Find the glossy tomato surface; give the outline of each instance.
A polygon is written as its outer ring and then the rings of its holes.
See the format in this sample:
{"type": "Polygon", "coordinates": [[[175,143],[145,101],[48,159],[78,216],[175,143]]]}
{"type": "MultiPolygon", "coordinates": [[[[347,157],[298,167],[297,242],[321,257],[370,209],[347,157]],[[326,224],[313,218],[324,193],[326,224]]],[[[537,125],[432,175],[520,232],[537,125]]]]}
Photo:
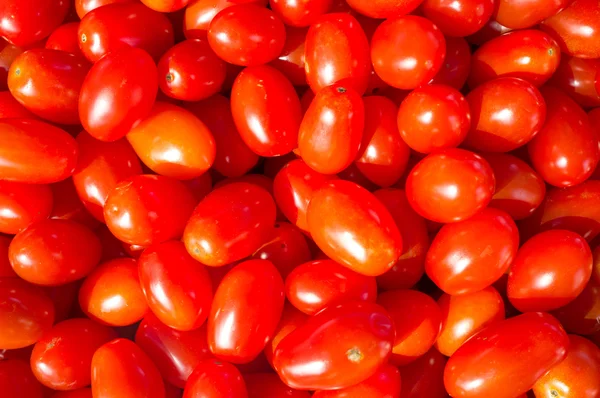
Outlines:
{"type": "Polygon", "coordinates": [[[392,397],[399,397],[401,390],[401,376],[399,370],[392,365],[386,364],[380,368],[369,378],[362,382],[350,387],[332,391],[317,391],[311,396],[314,398],[336,398],[359,397],[369,398],[392,397]]]}
{"type": "Polygon", "coordinates": [[[499,0],[495,8],[493,18],[502,25],[512,29],[522,29],[531,27],[558,13],[572,2],[572,0],[555,0],[547,1],[543,0],[525,1],[521,1],[499,0]]]}
{"type": "Polygon", "coordinates": [[[233,398],[235,397],[244,398],[248,397],[245,383],[239,370],[233,365],[229,363],[214,359],[208,359],[199,362],[190,377],[185,387],[184,391],[183,398],[191,398],[200,397],[215,398],[219,397],[224,398],[233,398]]]}
{"type": "Polygon", "coordinates": [[[53,203],[53,196],[52,191],[48,185],[37,185],[8,181],[0,181],[0,232],[7,234],[16,234],[30,225],[46,218],[51,214],[53,203]]]}
{"type": "Polygon", "coordinates": [[[17,0],[8,0],[1,3],[0,8],[0,36],[17,46],[28,46],[40,41],[46,37],[56,28],[60,25],[67,14],[70,6],[69,1],[61,0],[42,0],[34,2],[24,2],[17,0]]]}

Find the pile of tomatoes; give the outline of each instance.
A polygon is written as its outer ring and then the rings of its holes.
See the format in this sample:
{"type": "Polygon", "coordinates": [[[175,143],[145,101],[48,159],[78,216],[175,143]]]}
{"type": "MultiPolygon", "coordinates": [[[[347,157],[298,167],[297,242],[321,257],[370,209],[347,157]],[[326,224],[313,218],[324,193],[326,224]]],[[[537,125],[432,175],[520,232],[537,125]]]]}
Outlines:
{"type": "Polygon", "coordinates": [[[65,0],[0,0],[0,396],[4,398],[528,398],[600,398],[600,2],[596,0],[65,0]]]}

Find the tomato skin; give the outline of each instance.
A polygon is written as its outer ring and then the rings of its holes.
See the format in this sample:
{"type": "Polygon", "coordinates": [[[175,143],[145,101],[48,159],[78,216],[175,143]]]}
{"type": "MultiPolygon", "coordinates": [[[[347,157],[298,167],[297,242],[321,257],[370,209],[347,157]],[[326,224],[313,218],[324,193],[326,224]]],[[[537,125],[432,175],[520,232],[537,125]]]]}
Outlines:
{"type": "Polygon", "coordinates": [[[16,46],[26,47],[38,42],[46,37],[57,27],[62,23],[70,7],[70,2],[62,0],[42,0],[34,2],[24,2],[17,0],[5,0],[0,6],[0,36],[16,46]]]}
{"type": "Polygon", "coordinates": [[[172,13],[181,9],[187,6],[187,4],[192,0],[141,0],[143,4],[152,9],[159,12],[166,13],[172,13]]]}
{"type": "Polygon", "coordinates": [[[159,372],[148,356],[134,343],[120,337],[100,347],[95,353],[92,359],[92,381],[91,388],[94,397],[102,398],[106,397],[117,398],[131,397],[140,395],[149,398],[165,398],[165,387],[159,372]]]}
{"type": "Polygon", "coordinates": [[[55,219],[68,220],[77,222],[91,229],[99,228],[100,222],[93,217],[86,209],[79,197],[74,185],[72,179],[67,179],[50,185],[53,194],[54,202],[50,218],[55,219]]]}
{"type": "Polygon", "coordinates": [[[31,357],[31,366],[35,376],[42,384],[55,390],[75,390],[89,385],[91,381],[90,367],[93,355],[97,348],[117,337],[116,331],[85,318],[74,318],[59,323],[43,335],[34,347],[31,357]]]}
{"type": "Polygon", "coordinates": [[[464,295],[452,296],[446,293],[441,296],[437,301],[442,313],[442,325],[440,334],[437,339],[435,345],[438,350],[443,354],[449,357],[467,340],[481,330],[491,324],[505,319],[505,309],[502,297],[494,287],[490,286],[482,290],[464,295]]]}
{"type": "Polygon", "coordinates": [[[495,180],[491,167],[483,158],[472,152],[461,149],[449,148],[429,155],[418,163],[410,172],[406,182],[406,193],[410,204],[417,213],[430,220],[443,223],[461,221],[471,217],[485,207],[490,201],[494,192],[495,180]]]}
{"type": "Polygon", "coordinates": [[[75,0],[75,9],[78,16],[81,20],[88,13],[93,10],[102,6],[115,3],[120,3],[131,2],[134,0],[75,0]]]}
{"type": "Polygon", "coordinates": [[[511,29],[523,29],[532,27],[558,13],[570,4],[574,0],[553,0],[549,1],[545,0],[521,1],[499,0],[494,10],[493,19],[499,23],[511,29]]]}
{"type": "Polygon", "coordinates": [[[0,281],[0,314],[0,323],[4,326],[0,330],[0,348],[9,350],[27,347],[35,343],[52,327],[55,312],[53,303],[41,288],[30,284],[18,278],[10,277],[2,277],[0,281]]]}
{"type": "Polygon", "coordinates": [[[333,0],[329,0],[307,1],[297,2],[289,0],[270,0],[269,3],[270,7],[287,26],[298,27],[306,27],[310,26],[318,20],[320,16],[330,11],[333,0]]]}
{"type": "Polygon", "coordinates": [[[148,313],[141,322],[135,334],[135,342],[149,357],[157,367],[163,378],[179,388],[184,388],[191,374],[201,361],[213,357],[209,350],[205,326],[191,331],[178,331],[165,325],[152,314],[148,313]]]}
{"type": "Polygon", "coordinates": [[[317,93],[322,89],[337,83],[353,90],[362,95],[366,90],[371,69],[369,57],[369,45],[366,35],[354,16],[344,13],[331,13],[323,16],[310,26],[306,37],[305,50],[305,70],[308,83],[313,92],[317,93]],[[335,42],[330,39],[336,37],[335,42]]]}
{"type": "Polygon", "coordinates": [[[52,210],[53,204],[53,197],[51,189],[48,185],[36,185],[7,181],[0,181],[0,233],[11,234],[16,234],[36,222],[48,218],[52,210]]]}
{"type": "Polygon", "coordinates": [[[205,124],[193,114],[183,108],[164,102],[156,102],[148,117],[127,133],[127,138],[135,151],[145,165],[158,174],[179,179],[185,180],[197,177],[206,172],[213,164],[216,153],[215,142],[211,132],[205,124]]]}
{"type": "Polygon", "coordinates": [[[489,206],[506,212],[515,220],[523,219],[531,215],[540,205],[544,199],[546,191],[546,187],[543,180],[527,163],[516,157],[508,154],[498,153],[488,153],[481,155],[492,167],[496,182],[496,189],[489,206]]]}
{"type": "Polygon", "coordinates": [[[18,56],[11,65],[8,75],[8,86],[13,96],[30,111],[40,117],[55,123],[66,124],[79,124],[79,118],[77,104],[80,90],[90,66],[80,58],[72,54],[63,51],[40,48],[36,48],[25,52],[18,56]]]}
{"type": "Polygon", "coordinates": [[[409,364],[399,368],[402,378],[402,386],[401,397],[412,398],[447,398],[448,396],[444,386],[443,377],[444,369],[447,358],[443,355],[433,346],[429,351],[409,364]]]}
{"type": "Polygon", "coordinates": [[[454,37],[462,37],[470,35],[476,32],[484,26],[490,18],[494,10],[494,0],[463,0],[456,3],[451,0],[425,0],[421,5],[420,9],[424,16],[431,21],[446,35],[454,37]]]}
{"type": "Polygon", "coordinates": [[[274,333],[282,314],[284,302],[284,284],[279,273],[272,263],[266,260],[249,260],[239,264],[227,273],[216,290],[208,321],[208,340],[211,352],[220,358],[235,363],[248,363],[258,356],[274,333]]]}
{"type": "Polygon", "coordinates": [[[7,236],[3,235],[0,235],[0,278],[13,277],[17,277],[16,273],[15,273],[10,264],[8,254],[8,250],[12,237],[7,236]]]}
{"type": "Polygon", "coordinates": [[[464,86],[470,73],[471,63],[471,50],[469,44],[464,38],[446,37],[446,53],[442,67],[429,83],[432,84],[444,84],[459,90],[464,86]]]}
{"type": "Polygon", "coordinates": [[[591,128],[587,115],[573,100],[556,88],[546,87],[541,90],[548,108],[546,121],[543,128],[528,145],[527,149],[533,166],[545,181],[555,186],[566,187],[579,184],[591,176],[600,159],[598,137],[591,128]]]}
{"type": "MultiPolygon", "coordinates": [[[[8,91],[0,91],[0,120],[3,119],[24,118],[29,119],[37,119],[37,117],[28,110],[16,100],[12,94],[8,91]]],[[[6,78],[3,79],[6,81],[6,78]]]]}
{"type": "Polygon", "coordinates": [[[600,372],[600,348],[585,338],[575,335],[569,335],[569,351],[567,357],[560,363],[555,366],[535,383],[533,387],[533,391],[536,397],[545,398],[550,398],[556,396],[567,398],[592,398],[600,395],[600,381],[597,376],[600,372]]]}
{"type": "Polygon", "coordinates": [[[532,83],[518,78],[508,77],[501,77],[486,82],[473,89],[466,97],[471,111],[472,127],[464,143],[466,147],[485,152],[506,152],[511,151],[529,142],[542,128],[546,119],[546,104],[544,98],[540,92],[532,83]]]}
{"type": "Polygon", "coordinates": [[[595,107],[600,106],[600,93],[595,85],[596,77],[600,70],[600,60],[594,59],[584,59],[572,57],[563,54],[558,68],[549,82],[549,84],[560,89],[566,93],[582,107],[595,107]]]}
{"type": "Polygon", "coordinates": [[[83,83],[78,105],[81,122],[84,128],[95,138],[102,141],[114,141],[123,137],[150,113],[155,100],[158,88],[156,67],[153,60],[143,49],[131,48],[116,49],[93,65],[83,83]],[[139,95],[130,95],[133,91],[139,95]]]}
{"type": "Polygon", "coordinates": [[[286,300],[281,317],[273,335],[273,336],[267,344],[264,350],[265,357],[270,365],[273,366],[273,359],[276,348],[283,338],[284,338],[294,330],[303,325],[309,318],[309,316],[299,310],[288,302],[286,300]]]}
{"type": "Polygon", "coordinates": [[[371,40],[371,60],[376,74],[386,83],[393,87],[406,90],[413,89],[431,80],[441,69],[446,51],[446,45],[444,37],[440,30],[430,21],[422,17],[411,15],[407,15],[386,20],[377,28],[371,40]]]}
{"type": "Polygon", "coordinates": [[[261,246],[272,233],[276,215],[276,206],[270,194],[264,189],[256,185],[242,182],[225,185],[214,190],[201,201],[193,212],[186,225],[183,237],[183,241],[190,255],[202,263],[209,266],[222,266],[241,259],[251,254],[261,246]]]}
{"type": "Polygon", "coordinates": [[[298,144],[298,131],[302,117],[300,101],[290,81],[280,72],[271,66],[265,65],[247,67],[235,79],[231,94],[231,110],[235,124],[242,139],[251,150],[258,155],[268,157],[284,155],[292,151],[298,144]]]}
{"type": "Polygon", "coordinates": [[[64,51],[75,55],[83,59],[84,59],[83,53],[81,51],[78,44],[79,39],[78,36],[78,32],[79,22],[70,22],[62,25],[55,29],[46,41],[45,48],[64,51]]]}
{"type": "Polygon", "coordinates": [[[310,318],[302,325],[283,338],[275,350],[273,364],[282,381],[289,386],[296,389],[325,390],[345,388],[370,378],[387,359],[391,351],[394,338],[394,331],[391,319],[383,308],[373,303],[365,302],[349,302],[344,304],[329,307],[310,318]]]}
{"type": "Polygon", "coordinates": [[[328,257],[358,273],[369,276],[381,275],[392,267],[402,252],[402,237],[391,215],[382,203],[370,192],[354,183],[341,180],[333,180],[323,185],[312,197],[307,212],[307,219],[311,235],[316,244],[328,257]]]}
{"type": "Polygon", "coordinates": [[[448,294],[455,295],[473,293],[488,287],[503,275],[515,258],[519,243],[519,232],[516,225],[509,214],[497,209],[487,208],[468,219],[458,222],[444,225],[433,240],[426,258],[425,267],[427,274],[435,284],[448,294]]]}
{"type": "Polygon", "coordinates": [[[20,277],[32,283],[43,285],[62,285],[83,278],[98,264],[101,254],[101,248],[99,240],[91,230],[80,224],[73,221],[61,220],[42,220],[16,235],[9,248],[9,258],[13,268],[20,277]]]}
{"type": "Polygon", "coordinates": [[[122,48],[135,47],[146,51],[156,62],[174,43],[174,36],[172,24],[165,15],[150,9],[138,2],[118,2],[96,8],[89,12],[82,18],[79,28],[79,45],[86,58],[94,63],[108,53],[122,48]],[[152,29],[147,28],[152,25],[152,29]]]}
{"type": "Polygon", "coordinates": [[[423,0],[409,0],[391,1],[387,0],[374,2],[373,1],[359,0],[351,0],[347,2],[352,9],[365,16],[378,19],[390,18],[403,15],[408,14],[415,10],[421,4],[423,0]]]}
{"type": "Polygon", "coordinates": [[[494,323],[474,336],[461,346],[447,362],[444,374],[444,382],[446,389],[451,396],[472,397],[514,397],[529,390],[537,380],[555,365],[566,357],[569,344],[568,337],[557,320],[547,313],[527,313],[515,317],[494,323]],[[527,330],[528,334],[523,334],[522,330],[527,330]],[[482,381],[473,383],[473,379],[482,381]]]}
{"type": "Polygon", "coordinates": [[[472,58],[471,73],[468,80],[468,84],[472,88],[495,78],[505,76],[521,78],[530,82],[538,88],[549,79],[559,66],[560,56],[560,48],[554,39],[549,35],[538,30],[531,29],[506,33],[487,42],[474,52],[472,58]]]}
{"type": "Polygon", "coordinates": [[[318,92],[304,115],[300,127],[298,139],[298,152],[307,165],[317,172],[324,174],[335,174],[343,170],[353,162],[358,154],[362,139],[365,122],[365,113],[363,101],[359,94],[352,89],[342,85],[327,86],[318,92]]]}
{"type": "MultiPolygon", "coordinates": [[[[600,315],[600,283],[592,277],[582,292],[571,302],[552,312],[552,313],[561,323],[568,333],[576,333],[582,335],[591,335],[600,331],[600,324],[596,321],[600,315]]],[[[596,253],[598,248],[593,252],[596,253]]],[[[596,255],[594,257],[596,262],[596,255]]]]}
{"type": "Polygon", "coordinates": [[[169,177],[154,175],[136,175],[120,182],[116,186],[107,197],[104,208],[104,218],[109,229],[117,238],[125,243],[144,246],[177,238],[182,235],[185,225],[194,208],[195,200],[191,193],[184,184],[179,181],[169,177]]]}
{"type": "Polygon", "coordinates": [[[233,1],[225,0],[197,0],[192,2],[186,7],[184,15],[184,24],[183,28],[185,37],[189,39],[202,38],[206,38],[208,28],[213,18],[221,11],[226,8],[236,4],[247,3],[251,3],[263,6],[267,6],[268,0],[237,0],[233,1]]]}
{"type": "Polygon", "coordinates": [[[151,246],[144,251],[138,261],[140,283],[149,306],[152,311],[162,323],[177,330],[186,331],[198,328],[206,321],[211,304],[213,291],[207,270],[203,265],[193,259],[187,252],[182,242],[176,241],[171,241],[151,246]]]}
{"type": "Polygon", "coordinates": [[[5,359],[0,362],[0,387],[5,397],[16,397],[39,398],[45,397],[43,389],[41,385],[35,378],[27,361],[23,359],[5,359]]]}
{"type": "Polygon", "coordinates": [[[286,25],[286,40],[283,48],[277,59],[271,61],[270,65],[277,69],[287,77],[294,86],[303,86],[307,84],[307,79],[305,69],[305,45],[308,28],[299,28],[291,27],[286,25]]]}
{"type": "Polygon", "coordinates": [[[234,365],[214,359],[208,359],[199,362],[189,379],[184,391],[183,398],[193,398],[197,397],[214,398],[247,398],[248,395],[244,381],[240,372],[234,365]]]}
{"type": "Polygon", "coordinates": [[[393,397],[400,397],[401,387],[401,380],[400,373],[397,368],[386,363],[374,373],[371,377],[364,381],[355,385],[340,390],[328,391],[317,391],[311,396],[314,398],[348,398],[357,397],[370,398],[393,397]]]}
{"type": "Polygon", "coordinates": [[[139,280],[136,260],[129,258],[119,258],[100,264],[84,281],[79,292],[79,304],[84,313],[90,318],[100,323],[112,326],[126,326],[137,322],[142,319],[147,312],[148,308],[139,280]]]}
{"type": "Polygon", "coordinates": [[[244,3],[227,7],[214,16],[210,24],[207,34],[209,43],[214,52],[223,60],[234,65],[249,66],[255,66],[267,63],[277,58],[284,46],[286,33],[284,25],[273,11],[253,3],[244,3]]]}
{"type": "Polygon", "coordinates": [[[442,149],[456,147],[465,139],[471,125],[471,119],[469,105],[460,92],[454,88],[444,85],[430,84],[413,90],[404,100],[401,104],[397,116],[398,129],[402,138],[413,150],[423,153],[430,153],[442,149]]]}
{"type": "Polygon", "coordinates": [[[509,28],[500,24],[492,18],[478,31],[472,35],[471,35],[466,38],[468,42],[477,46],[480,46],[487,42],[508,32],[513,30],[509,28]]]}

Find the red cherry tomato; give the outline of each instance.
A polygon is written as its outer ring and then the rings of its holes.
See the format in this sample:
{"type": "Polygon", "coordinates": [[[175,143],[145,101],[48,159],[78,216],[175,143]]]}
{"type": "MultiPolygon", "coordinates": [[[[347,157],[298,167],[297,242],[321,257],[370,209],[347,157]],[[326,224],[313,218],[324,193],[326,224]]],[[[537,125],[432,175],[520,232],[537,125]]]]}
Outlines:
{"type": "Polygon", "coordinates": [[[206,125],[190,112],[178,106],[163,102],[156,102],[149,116],[126,134],[128,140],[144,164],[156,173],[170,177],[186,180],[200,176],[208,170],[214,162],[216,150],[214,138],[206,125]]]}
{"type": "Polygon", "coordinates": [[[382,203],[372,194],[356,184],[341,180],[334,180],[323,185],[313,196],[307,211],[307,219],[311,235],[318,247],[331,259],[363,275],[374,276],[380,275],[389,270],[402,253],[402,237],[391,215],[382,203]]]}
{"type": "Polygon", "coordinates": [[[276,374],[272,373],[252,373],[250,374],[245,374],[244,379],[248,393],[248,398],[279,398],[283,397],[290,398],[308,398],[311,396],[309,392],[293,389],[284,384],[276,374]]]}
{"type": "Polygon", "coordinates": [[[600,73],[600,60],[594,59],[584,59],[571,57],[563,53],[560,64],[549,83],[565,92],[582,107],[591,107],[600,106],[600,93],[595,85],[597,73],[600,73]]]}
{"type": "Polygon", "coordinates": [[[86,315],[97,322],[113,326],[123,326],[130,325],[142,319],[148,310],[148,306],[139,282],[137,263],[134,259],[123,258],[109,261],[98,266],[84,281],[79,292],[79,303],[81,308],[86,315]]]}
{"type": "Polygon", "coordinates": [[[211,351],[218,357],[234,363],[248,363],[259,355],[268,341],[273,335],[281,317],[284,303],[284,285],[279,273],[272,263],[266,260],[249,260],[239,264],[226,274],[216,291],[208,320],[208,340],[211,351]]]}
{"type": "Polygon", "coordinates": [[[82,19],[79,28],[79,45],[83,53],[91,62],[95,62],[108,53],[120,49],[130,47],[136,47],[146,51],[156,61],[173,45],[174,41],[173,27],[169,19],[165,15],[150,9],[138,2],[114,2],[110,4],[96,8],[86,13],[82,19]]]}
{"type": "Polygon", "coordinates": [[[75,9],[78,16],[81,20],[88,12],[105,5],[116,3],[120,3],[131,2],[135,0],[75,0],[75,9]]]}
{"type": "Polygon", "coordinates": [[[110,193],[106,199],[104,210],[104,218],[109,229],[119,240],[131,244],[145,246],[177,238],[182,235],[185,224],[193,210],[195,199],[185,185],[179,181],[165,176],[149,175],[137,175],[121,181],[110,193]]]}
{"type": "Polygon", "coordinates": [[[501,76],[517,77],[528,81],[537,87],[543,85],[552,75],[558,67],[560,59],[560,48],[554,39],[546,33],[536,30],[523,30],[504,34],[487,42],[474,52],[472,58],[471,73],[467,82],[472,89],[485,82],[501,76]]]}
{"type": "Polygon", "coordinates": [[[61,24],[68,12],[70,5],[70,1],[60,0],[41,0],[33,2],[25,2],[18,0],[5,0],[0,5],[0,36],[15,45],[25,47],[33,44],[45,38],[56,28],[61,24]]]}
{"type": "Polygon", "coordinates": [[[26,360],[20,359],[7,359],[0,362],[0,388],[4,396],[11,397],[43,398],[45,395],[41,384],[37,381],[32,373],[30,365],[26,360]]]}
{"type": "Polygon", "coordinates": [[[406,398],[447,398],[448,396],[444,386],[443,377],[444,369],[447,359],[434,346],[426,353],[408,365],[399,368],[402,379],[402,386],[401,397],[406,398]]]}
{"type": "Polygon", "coordinates": [[[461,37],[470,35],[476,32],[486,24],[492,15],[494,8],[494,0],[462,0],[458,1],[452,0],[425,0],[420,9],[424,16],[431,21],[446,35],[456,37],[461,37]]]}
{"type": "Polygon", "coordinates": [[[591,128],[588,117],[582,109],[568,96],[555,88],[545,87],[542,91],[548,109],[546,121],[543,128],[527,146],[532,165],[547,183],[560,187],[565,187],[579,184],[591,176],[600,159],[598,136],[591,128]]]}
{"type": "Polygon", "coordinates": [[[442,67],[429,83],[432,84],[441,84],[449,86],[459,90],[464,86],[470,73],[471,61],[471,50],[467,41],[462,38],[446,37],[446,53],[442,67]]]}
{"type": "Polygon", "coordinates": [[[514,222],[508,214],[500,210],[488,208],[465,220],[443,226],[434,239],[428,252],[425,265],[426,272],[433,282],[445,292],[452,295],[472,293],[483,289],[491,285],[505,273],[515,257],[519,243],[519,235],[517,227],[514,222]]]}
{"type": "Polygon", "coordinates": [[[525,0],[514,1],[506,0],[499,0],[494,11],[493,19],[505,26],[512,29],[522,29],[531,27],[556,14],[570,4],[573,0],[533,0],[535,1],[525,0]]]}
{"type": "Polygon", "coordinates": [[[35,343],[52,327],[55,312],[53,303],[40,287],[34,286],[16,277],[2,277],[0,281],[0,322],[3,326],[0,330],[0,349],[15,349],[27,347],[35,343]]]}
{"type": "Polygon", "coordinates": [[[326,13],[330,10],[333,0],[317,0],[303,1],[299,2],[290,0],[270,0],[269,3],[270,7],[287,26],[306,27],[311,25],[317,21],[321,15],[326,13]]]}
{"type": "MultiPolygon", "coordinates": [[[[35,119],[38,118],[34,115],[16,100],[12,94],[8,91],[2,91],[0,94],[0,119],[7,119],[20,118],[35,119]]],[[[6,78],[2,81],[6,82],[6,78]]]]}
{"type": "Polygon", "coordinates": [[[94,138],[104,141],[115,141],[124,136],[150,113],[155,100],[158,88],[156,68],[152,59],[144,50],[136,48],[124,48],[112,52],[101,59],[92,67],[83,84],[79,98],[79,113],[82,125],[94,138]],[[134,91],[137,95],[130,95],[134,91]]]}
{"type": "MultiPolygon", "coordinates": [[[[600,8],[595,0],[574,0],[570,5],[560,12],[543,21],[540,27],[554,37],[560,45],[562,51],[569,55],[581,58],[600,58],[600,44],[595,38],[600,31],[600,8]]],[[[565,6],[569,3],[563,1],[565,6]]]]}
{"type": "Polygon", "coordinates": [[[246,388],[245,383],[239,370],[233,365],[229,363],[214,359],[208,359],[199,362],[190,377],[185,387],[183,398],[194,398],[198,397],[215,398],[247,398],[248,394],[246,388]]]}
{"type": "Polygon", "coordinates": [[[305,45],[308,28],[297,28],[286,26],[286,41],[282,50],[277,59],[271,61],[270,65],[282,72],[290,81],[294,86],[303,86],[307,84],[307,79],[305,69],[305,45]]]}
{"type": "Polygon", "coordinates": [[[306,37],[305,50],[305,66],[307,81],[313,92],[317,93],[322,89],[336,83],[352,89],[361,94],[365,92],[369,79],[371,68],[369,61],[369,45],[366,35],[357,20],[351,15],[344,13],[332,13],[319,18],[309,29],[306,37]],[[332,42],[332,37],[336,38],[332,42]]]}
{"type": "Polygon", "coordinates": [[[298,130],[302,118],[300,102],[293,86],[283,74],[271,66],[265,65],[247,67],[235,79],[231,94],[231,110],[233,118],[242,139],[251,150],[258,155],[267,157],[284,155],[292,151],[298,144],[298,130]]]}
{"type": "Polygon", "coordinates": [[[189,219],[184,232],[183,241],[190,255],[200,262],[209,266],[222,266],[241,259],[251,254],[261,246],[271,236],[276,214],[276,206],[270,194],[264,189],[256,185],[242,182],[225,185],[215,190],[200,202],[189,219]]]}
{"type": "Polygon", "coordinates": [[[191,374],[201,361],[213,357],[209,350],[205,326],[191,331],[178,331],[165,325],[152,314],[147,314],[139,325],[135,335],[135,343],[147,354],[157,367],[163,378],[168,382],[180,388],[184,388],[191,374]]]}
{"type": "Polygon", "coordinates": [[[495,187],[495,179],[490,165],[480,156],[466,150],[450,148],[431,154],[419,162],[411,171],[406,182],[406,192],[409,202],[416,212],[428,219],[439,222],[454,222],[464,220],[472,216],[484,208],[491,200],[495,187]]]}
{"type": "Polygon", "coordinates": [[[0,233],[11,234],[16,234],[36,222],[48,218],[52,210],[53,204],[53,198],[52,191],[48,185],[36,185],[0,180],[0,233]]]}
{"type": "Polygon", "coordinates": [[[334,174],[343,170],[353,162],[358,154],[363,134],[365,113],[362,98],[351,88],[339,84],[333,86],[329,86],[319,91],[311,103],[302,120],[298,138],[298,152],[307,165],[316,171],[325,174],[334,174]]]}
{"type": "Polygon", "coordinates": [[[597,320],[600,316],[600,284],[592,278],[583,291],[572,301],[568,304],[552,312],[552,313],[561,323],[567,332],[584,335],[590,335],[600,331],[600,324],[597,320]]]}
{"type": "Polygon", "coordinates": [[[471,125],[471,119],[469,105],[460,92],[449,86],[433,84],[421,87],[414,90],[406,97],[400,106],[397,117],[398,130],[403,139],[413,150],[423,153],[430,153],[442,149],[456,147],[465,139],[471,125]]]}
{"type": "Polygon", "coordinates": [[[348,398],[355,397],[370,398],[393,397],[400,397],[401,389],[401,380],[400,373],[397,368],[386,363],[380,368],[371,377],[364,381],[353,386],[338,390],[330,391],[317,391],[311,396],[314,398],[348,398]]]}
{"type": "Polygon", "coordinates": [[[9,248],[9,258],[13,268],[20,277],[32,283],[43,285],[62,285],[80,279],[89,274],[98,263],[101,255],[101,246],[99,240],[91,230],[80,224],[73,221],[61,220],[41,220],[20,233],[13,239],[9,248]]]}
{"type": "Polygon", "coordinates": [[[386,360],[391,351],[394,338],[394,331],[391,319],[383,308],[371,302],[351,302],[327,308],[309,319],[305,324],[299,327],[282,339],[275,350],[273,364],[283,382],[292,388],[325,390],[345,388],[364,381],[371,377],[386,360]]]}
{"type": "Polygon", "coordinates": [[[286,33],[284,25],[274,12],[257,4],[247,3],[227,7],[214,16],[210,24],[207,34],[210,46],[219,57],[229,63],[244,66],[259,65],[270,62],[278,57],[284,45],[286,33]]]}
{"type": "Polygon", "coordinates": [[[79,22],[70,22],[62,25],[55,29],[46,41],[45,48],[64,51],[80,57],[81,59],[85,59],[78,44],[79,40],[78,34],[79,22]]]}
{"type": "Polygon", "coordinates": [[[88,319],[80,318],[75,318],[58,323],[37,342],[33,350],[31,358],[31,365],[35,376],[44,385],[55,390],[73,390],[87,386],[91,381],[91,363],[94,352],[102,345],[117,337],[116,332],[109,328],[98,324],[88,319]]]}
{"type": "Polygon", "coordinates": [[[516,396],[528,391],[540,377],[566,357],[568,351],[569,339],[558,321],[547,313],[527,313],[502,321],[496,322],[477,334],[460,347],[448,361],[444,373],[444,384],[450,396],[473,397],[485,396],[492,398],[499,397],[516,396]]]}
{"type": "Polygon", "coordinates": [[[276,349],[281,340],[297,328],[303,325],[309,318],[309,316],[299,310],[288,302],[286,300],[281,318],[273,336],[267,344],[264,351],[267,360],[272,367],[273,363],[273,357],[276,349]]]}
{"type": "Polygon", "coordinates": [[[151,246],[143,252],[138,261],[140,282],[150,308],[162,323],[177,330],[186,331],[195,329],[201,326],[207,318],[212,299],[212,288],[210,279],[206,268],[191,257],[185,249],[183,243],[176,241],[171,241],[151,246]]]}
{"type": "Polygon", "coordinates": [[[226,8],[236,4],[247,3],[251,3],[263,6],[267,6],[268,0],[236,0],[232,1],[228,0],[194,0],[185,9],[183,28],[185,37],[189,39],[200,38],[207,38],[207,31],[212,20],[219,12],[226,8]]]}
{"type": "Polygon", "coordinates": [[[152,9],[164,13],[172,13],[186,7],[191,0],[141,0],[143,4],[152,9]]]}
{"type": "Polygon", "coordinates": [[[415,10],[423,0],[402,0],[398,1],[382,0],[377,1],[357,0],[351,0],[347,2],[350,7],[361,14],[372,18],[383,19],[408,14],[415,10]]]}
{"type": "Polygon", "coordinates": [[[92,379],[91,388],[94,397],[126,397],[143,396],[147,398],[165,398],[165,387],[159,372],[148,356],[134,343],[120,337],[100,347],[94,354],[92,360],[92,379]]]}
{"type": "Polygon", "coordinates": [[[446,51],[446,45],[444,37],[440,30],[431,21],[419,16],[408,15],[389,19],[380,24],[376,30],[371,40],[371,58],[375,72],[383,81],[393,87],[406,90],[415,88],[430,81],[441,69],[446,51]]]}
{"type": "Polygon", "coordinates": [[[63,51],[40,48],[36,48],[25,52],[16,58],[9,69],[8,78],[8,86],[13,96],[30,111],[40,117],[55,123],[66,124],[79,124],[78,103],[79,94],[84,80],[89,69],[89,65],[79,57],[63,51]]]}

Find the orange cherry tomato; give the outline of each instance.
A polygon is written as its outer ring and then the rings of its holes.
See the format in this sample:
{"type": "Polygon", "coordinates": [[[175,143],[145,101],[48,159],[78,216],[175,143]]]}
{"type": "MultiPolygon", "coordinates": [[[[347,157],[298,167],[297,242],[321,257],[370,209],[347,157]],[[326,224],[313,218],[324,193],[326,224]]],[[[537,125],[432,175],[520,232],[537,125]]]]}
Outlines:
{"type": "Polygon", "coordinates": [[[171,13],[179,10],[187,6],[191,0],[141,0],[143,4],[152,9],[159,12],[166,13],[171,13]]]}

